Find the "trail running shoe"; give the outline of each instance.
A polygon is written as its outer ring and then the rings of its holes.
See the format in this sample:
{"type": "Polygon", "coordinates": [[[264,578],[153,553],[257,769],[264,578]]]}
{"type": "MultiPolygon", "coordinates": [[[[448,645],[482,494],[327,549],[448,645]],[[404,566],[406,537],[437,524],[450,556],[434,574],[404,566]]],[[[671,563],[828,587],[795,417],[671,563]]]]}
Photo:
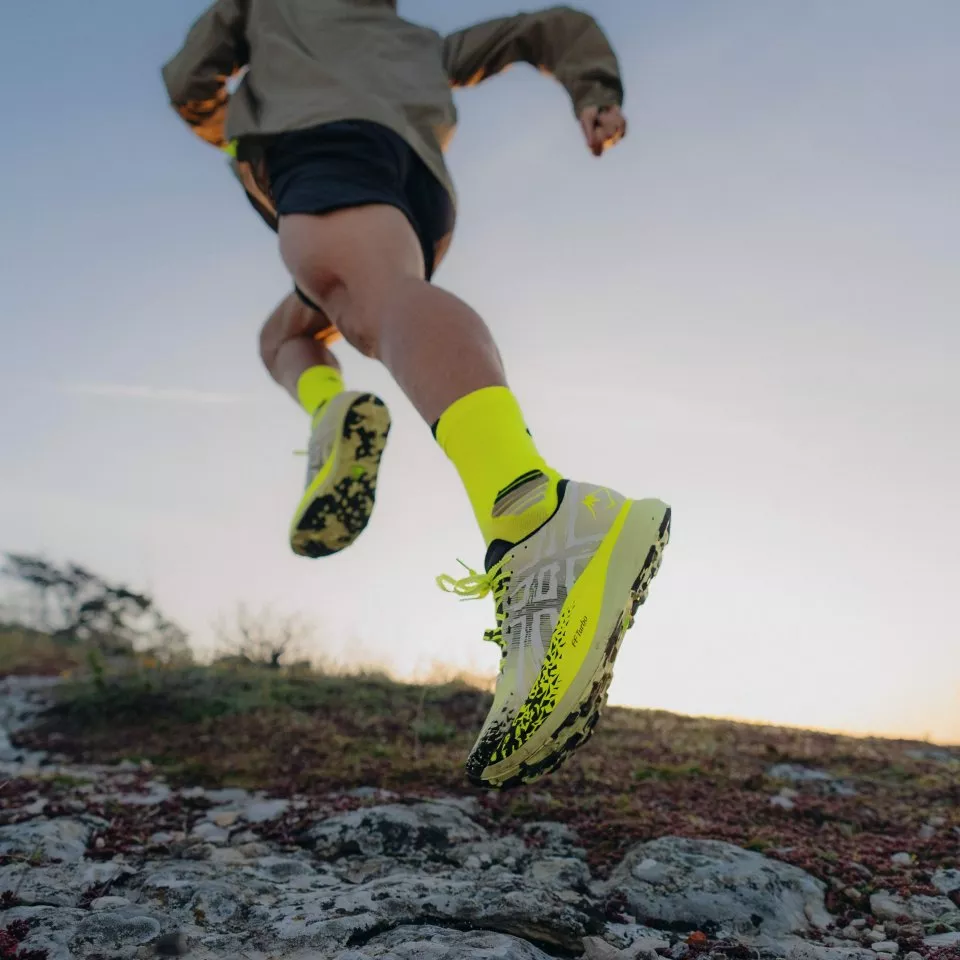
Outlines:
{"type": "Polygon", "coordinates": [[[438,577],[440,587],[464,598],[481,598],[493,592],[498,626],[484,637],[501,645],[502,659],[493,705],[466,763],[467,776],[477,785],[508,787],[531,782],[556,768],[590,737],[605,703],[616,654],[639,606],[644,602],[669,538],[671,509],[658,499],[632,501],[602,486],[564,481],[560,489],[560,503],[554,516],[529,537],[515,545],[494,542],[488,551],[485,576],[472,571],[462,579],[438,577]]]}
{"type": "Polygon", "coordinates": [[[372,394],[344,391],[328,402],[314,425],[307,453],[308,459],[306,489],[291,524],[290,541],[294,553],[313,558],[328,556],[352,544],[366,526],[373,511],[380,460],[392,422],[384,402],[372,394]]]}

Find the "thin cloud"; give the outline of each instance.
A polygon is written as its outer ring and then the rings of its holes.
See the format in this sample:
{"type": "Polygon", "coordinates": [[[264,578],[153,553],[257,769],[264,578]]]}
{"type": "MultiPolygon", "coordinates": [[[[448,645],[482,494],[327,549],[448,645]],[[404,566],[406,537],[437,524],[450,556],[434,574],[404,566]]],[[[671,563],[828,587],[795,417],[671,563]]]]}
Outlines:
{"type": "Polygon", "coordinates": [[[245,402],[246,398],[239,395],[178,388],[160,388],[144,386],[102,383],[80,384],[68,384],[57,384],[58,391],[72,395],[109,398],[137,399],[151,401],[197,404],[227,405],[245,402]]]}

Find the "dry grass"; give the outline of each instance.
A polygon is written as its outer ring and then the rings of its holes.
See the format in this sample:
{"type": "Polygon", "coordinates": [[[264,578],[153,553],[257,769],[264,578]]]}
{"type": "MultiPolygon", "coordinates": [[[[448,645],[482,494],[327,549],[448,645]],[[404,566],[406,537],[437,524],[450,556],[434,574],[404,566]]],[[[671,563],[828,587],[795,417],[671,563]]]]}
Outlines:
{"type": "Polygon", "coordinates": [[[491,701],[489,693],[459,681],[436,685],[401,684],[378,674],[339,675],[242,667],[141,669],[64,688],[62,701],[25,740],[85,762],[149,759],[177,783],[258,787],[282,795],[297,793],[320,798],[342,788],[371,785],[417,794],[458,793],[478,795],[499,828],[534,819],[567,820],[580,831],[593,864],[601,873],[633,842],[671,834],[726,840],[798,864],[831,883],[831,906],[838,911],[861,909],[873,888],[932,893],[929,876],[936,867],[955,865],[960,826],[960,751],[898,741],[856,738],[618,708],[608,709],[593,741],[554,776],[528,789],[497,795],[471,788],[462,775],[462,764],[491,701]],[[771,766],[787,763],[827,771],[835,780],[792,784],[772,778],[771,766]],[[771,803],[771,797],[797,786],[790,809],[771,803]],[[894,865],[890,856],[903,850],[916,855],[910,867],[894,865]]]}

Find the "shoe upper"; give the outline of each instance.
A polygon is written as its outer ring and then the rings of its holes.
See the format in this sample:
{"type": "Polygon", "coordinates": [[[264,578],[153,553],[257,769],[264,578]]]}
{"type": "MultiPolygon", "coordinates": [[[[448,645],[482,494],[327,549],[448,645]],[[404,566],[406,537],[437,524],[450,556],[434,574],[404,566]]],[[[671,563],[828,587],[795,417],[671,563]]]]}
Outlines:
{"type": "Polygon", "coordinates": [[[539,679],[568,594],[596,552],[625,503],[624,497],[606,488],[590,484],[568,482],[562,487],[559,506],[553,517],[529,537],[514,546],[504,545],[488,556],[487,582],[492,586],[496,603],[497,627],[485,636],[501,645],[502,661],[492,707],[471,756],[485,765],[497,749],[539,679]]]}

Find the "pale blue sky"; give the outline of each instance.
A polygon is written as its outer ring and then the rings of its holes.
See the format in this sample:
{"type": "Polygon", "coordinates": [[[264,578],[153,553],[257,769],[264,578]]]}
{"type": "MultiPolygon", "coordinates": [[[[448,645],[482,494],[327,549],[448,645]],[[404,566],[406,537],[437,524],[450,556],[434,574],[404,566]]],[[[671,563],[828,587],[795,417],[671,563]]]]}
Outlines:
{"type": "MultiPolygon", "coordinates": [[[[696,0],[586,0],[613,40],[623,63],[631,137],[600,162],[587,155],[561,88],[522,68],[458,96],[462,127],[449,157],[462,199],[456,242],[436,281],[469,300],[489,319],[542,451],[565,473],[674,503],[676,532],[661,574],[618,662],[613,701],[824,727],[960,739],[960,627],[958,623],[960,344],[960,5],[953,0],[696,0]]],[[[322,645],[336,656],[382,662],[405,674],[438,662],[493,672],[498,652],[479,641],[493,614],[487,604],[457,604],[432,584],[459,557],[480,564],[483,548],[454,472],[382,370],[343,348],[349,382],[382,393],[396,417],[375,524],[354,548],[332,561],[312,564],[289,555],[284,533],[301,485],[305,419],[260,370],[255,341],[261,319],[289,287],[271,235],[250,208],[217,153],[192,138],[166,104],[158,67],[177,47],[202,3],[49,0],[5,9],[0,46],[0,89],[5,93],[0,242],[0,549],[46,552],[152,588],[161,604],[208,645],[211,621],[240,601],[304,613],[318,622],[322,645]]],[[[442,30],[513,10],[512,2],[401,0],[401,13],[442,30]]]]}

